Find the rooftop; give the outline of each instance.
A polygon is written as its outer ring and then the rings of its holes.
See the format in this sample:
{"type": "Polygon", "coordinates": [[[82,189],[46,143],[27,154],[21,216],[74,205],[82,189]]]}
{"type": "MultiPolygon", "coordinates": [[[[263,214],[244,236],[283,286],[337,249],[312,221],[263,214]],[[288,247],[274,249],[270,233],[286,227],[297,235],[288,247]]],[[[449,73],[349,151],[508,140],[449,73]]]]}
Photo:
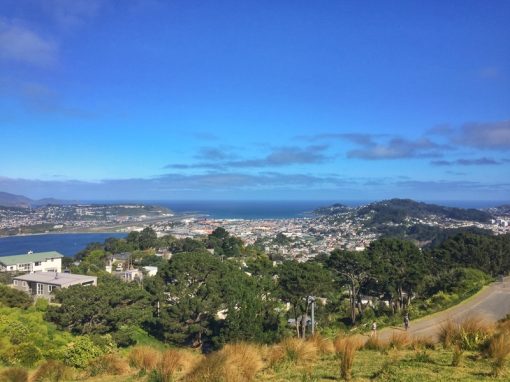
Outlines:
{"type": "Polygon", "coordinates": [[[46,272],[37,272],[35,273],[29,274],[13,277],[13,280],[18,280],[34,282],[38,282],[46,284],[54,285],[63,287],[77,284],[89,281],[97,281],[97,276],[91,276],[75,274],[66,273],[46,272]]]}
{"type": "Polygon", "coordinates": [[[7,266],[25,263],[29,263],[39,261],[44,261],[51,258],[61,258],[65,256],[55,251],[49,251],[51,252],[46,252],[30,253],[18,255],[0,257],[0,263],[7,266]]]}

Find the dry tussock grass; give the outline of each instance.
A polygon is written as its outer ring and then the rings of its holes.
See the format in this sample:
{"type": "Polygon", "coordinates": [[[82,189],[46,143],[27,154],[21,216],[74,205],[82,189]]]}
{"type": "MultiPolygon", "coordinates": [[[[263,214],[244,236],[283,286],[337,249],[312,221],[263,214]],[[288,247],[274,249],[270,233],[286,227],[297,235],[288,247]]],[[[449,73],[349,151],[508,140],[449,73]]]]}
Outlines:
{"type": "Polygon", "coordinates": [[[354,337],[345,337],[338,341],[336,345],[336,349],[341,358],[340,365],[340,374],[342,379],[349,381],[352,377],[352,368],[357,350],[361,348],[362,344],[358,338],[354,337]]]}
{"type": "Polygon", "coordinates": [[[41,364],[36,370],[31,379],[32,382],[38,382],[47,381],[58,382],[70,379],[74,376],[74,370],[63,363],[63,362],[55,360],[48,360],[41,364]]]}
{"type": "Polygon", "coordinates": [[[434,350],[435,348],[435,344],[434,340],[430,337],[418,336],[420,337],[413,337],[410,342],[410,347],[414,350],[426,349],[430,349],[434,350]]]}
{"type": "Polygon", "coordinates": [[[391,336],[388,342],[388,347],[399,350],[403,349],[409,346],[411,342],[409,337],[407,333],[398,332],[394,331],[391,336]]]}
{"type": "Polygon", "coordinates": [[[130,365],[142,371],[151,371],[155,369],[160,361],[161,353],[158,351],[148,346],[137,346],[130,351],[129,357],[129,361],[130,365]]]}
{"type": "Polygon", "coordinates": [[[2,371],[0,371],[0,381],[3,382],[28,382],[28,373],[26,370],[18,368],[9,368],[2,371]]]}
{"type": "Polygon", "coordinates": [[[387,348],[387,343],[379,338],[378,336],[372,336],[366,341],[364,345],[364,349],[369,350],[385,351],[387,348]]]}
{"type": "Polygon", "coordinates": [[[510,353],[510,335],[506,332],[502,332],[496,334],[490,339],[489,344],[487,351],[487,355],[491,360],[492,372],[493,376],[500,376],[504,369],[506,361],[510,353]]]}
{"type": "Polygon", "coordinates": [[[306,341],[296,338],[288,338],[274,346],[269,350],[268,361],[271,366],[283,362],[287,362],[304,364],[313,362],[317,359],[318,353],[318,349],[314,343],[310,341],[306,341]]]}
{"type": "Polygon", "coordinates": [[[315,333],[313,336],[309,337],[308,341],[314,344],[318,351],[321,355],[327,354],[331,354],[335,352],[335,347],[333,341],[320,335],[319,333],[315,333]]]}
{"type": "Polygon", "coordinates": [[[124,375],[130,373],[130,368],[128,362],[117,354],[107,354],[93,360],[90,364],[88,370],[89,374],[93,376],[105,374],[114,375],[124,375]]]}
{"type": "Polygon", "coordinates": [[[175,374],[181,370],[184,358],[180,352],[174,349],[170,349],[163,352],[161,356],[158,364],[153,372],[157,375],[158,381],[165,382],[171,382],[174,378],[175,374]]]}
{"type": "Polygon", "coordinates": [[[438,337],[440,343],[444,346],[442,347],[448,348],[452,346],[458,334],[459,330],[459,326],[451,320],[448,320],[442,324],[441,324],[438,337]]]}
{"type": "Polygon", "coordinates": [[[331,354],[335,353],[335,349],[334,344],[332,339],[321,336],[318,332],[314,336],[310,337],[310,341],[314,343],[315,346],[318,350],[320,354],[331,354]]]}
{"type": "Polygon", "coordinates": [[[263,368],[264,364],[258,347],[254,345],[243,343],[225,345],[223,349],[210,355],[197,364],[193,370],[186,376],[185,380],[189,382],[248,382],[253,380],[258,372],[263,368]]]}

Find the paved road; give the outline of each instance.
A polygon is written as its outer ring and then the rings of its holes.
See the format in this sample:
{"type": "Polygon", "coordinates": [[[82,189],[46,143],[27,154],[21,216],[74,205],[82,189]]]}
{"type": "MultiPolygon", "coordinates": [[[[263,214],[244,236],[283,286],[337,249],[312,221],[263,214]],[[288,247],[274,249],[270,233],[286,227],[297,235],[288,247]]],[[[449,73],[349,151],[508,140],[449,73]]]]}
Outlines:
{"type": "MultiPolygon", "coordinates": [[[[510,314],[510,277],[506,277],[502,282],[495,282],[486,287],[480,292],[465,302],[441,312],[410,322],[410,326],[408,332],[412,337],[427,337],[436,338],[442,324],[448,320],[452,320],[459,323],[469,317],[476,317],[488,322],[494,322],[510,314]]],[[[404,332],[403,328],[392,327],[381,330],[379,336],[384,339],[389,338],[393,332],[404,332]]]]}

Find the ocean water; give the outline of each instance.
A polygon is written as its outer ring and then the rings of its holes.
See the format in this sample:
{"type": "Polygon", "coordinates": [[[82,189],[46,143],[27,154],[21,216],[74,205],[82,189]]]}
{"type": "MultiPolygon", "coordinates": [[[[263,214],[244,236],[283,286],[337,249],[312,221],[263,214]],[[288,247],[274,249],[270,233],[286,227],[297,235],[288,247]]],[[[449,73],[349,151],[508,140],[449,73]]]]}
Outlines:
{"type": "Polygon", "coordinates": [[[207,216],[211,218],[224,219],[271,219],[296,218],[310,216],[312,211],[320,207],[331,205],[336,202],[330,201],[160,201],[155,203],[168,208],[174,212],[180,214],[198,214],[207,216]]]}
{"type": "MultiPolygon", "coordinates": [[[[336,203],[340,203],[352,207],[363,205],[373,202],[368,200],[361,200],[311,201],[210,201],[184,201],[149,201],[143,202],[149,204],[157,204],[166,207],[179,214],[184,214],[191,213],[205,215],[211,218],[226,219],[224,218],[239,219],[265,219],[294,218],[310,216],[312,211],[318,208],[329,206],[336,203]]],[[[505,201],[472,201],[474,200],[462,201],[448,200],[446,201],[423,201],[426,203],[436,204],[449,207],[470,208],[486,208],[493,207],[505,204],[505,201]]]]}
{"type": "Polygon", "coordinates": [[[16,255],[26,253],[31,250],[35,252],[56,251],[60,252],[65,256],[73,256],[87,246],[87,244],[94,242],[101,242],[110,237],[122,238],[127,235],[124,233],[85,233],[81,234],[67,233],[61,234],[49,234],[3,237],[0,238],[0,256],[16,255]]]}

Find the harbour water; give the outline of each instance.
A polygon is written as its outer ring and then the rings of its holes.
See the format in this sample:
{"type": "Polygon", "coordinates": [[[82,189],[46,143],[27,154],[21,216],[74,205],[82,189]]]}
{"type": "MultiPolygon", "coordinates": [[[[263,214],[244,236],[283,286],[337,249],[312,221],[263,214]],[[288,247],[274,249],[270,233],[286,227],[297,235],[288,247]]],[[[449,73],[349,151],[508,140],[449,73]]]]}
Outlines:
{"type": "Polygon", "coordinates": [[[61,234],[44,234],[4,237],[0,238],[0,256],[6,256],[22,254],[31,251],[35,252],[56,251],[60,252],[65,256],[73,256],[87,246],[87,244],[94,242],[101,242],[110,237],[122,238],[127,235],[123,233],[63,233],[61,234]]]}

